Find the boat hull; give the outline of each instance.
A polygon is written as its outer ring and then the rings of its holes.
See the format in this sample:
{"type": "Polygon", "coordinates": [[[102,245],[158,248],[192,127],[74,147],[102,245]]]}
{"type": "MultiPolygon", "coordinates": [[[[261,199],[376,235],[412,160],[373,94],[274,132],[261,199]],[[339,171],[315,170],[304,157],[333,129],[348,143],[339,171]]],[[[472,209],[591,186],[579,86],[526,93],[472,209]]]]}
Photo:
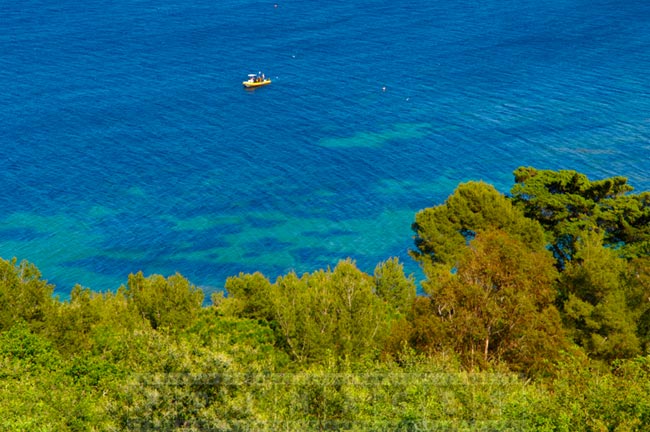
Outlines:
{"type": "Polygon", "coordinates": [[[252,88],[259,87],[270,84],[271,80],[270,79],[266,79],[266,80],[256,82],[252,81],[246,81],[242,82],[243,85],[248,88],[252,88]]]}

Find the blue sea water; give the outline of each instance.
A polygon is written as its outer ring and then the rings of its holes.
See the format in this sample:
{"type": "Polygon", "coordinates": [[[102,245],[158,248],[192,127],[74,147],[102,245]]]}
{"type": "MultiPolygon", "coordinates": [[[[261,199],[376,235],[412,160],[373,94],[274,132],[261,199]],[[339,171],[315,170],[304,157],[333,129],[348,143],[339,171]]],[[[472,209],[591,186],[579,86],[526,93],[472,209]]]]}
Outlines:
{"type": "Polygon", "coordinates": [[[637,190],[650,190],[650,2],[621,0],[519,0],[361,1],[143,0],[20,0],[0,3],[0,257],[33,261],[64,298],[76,282],[96,290],[113,290],[125,283],[129,272],[182,274],[209,292],[220,289],[228,276],[259,270],[272,279],[293,270],[301,273],[335,265],[339,259],[351,257],[363,271],[372,272],[376,264],[393,256],[400,257],[409,273],[419,272],[406,253],[412,246],[411,224],[417,210],[443,202],[460,181],[483,180],[508,193],[513,182],[512,171],[522,165],[554,169],[577,169],[594,179],[623,174],[637,190]],[[251,91],[240,86],[247,74],[260,71],[273,79],[272,85],[251,91]]]}

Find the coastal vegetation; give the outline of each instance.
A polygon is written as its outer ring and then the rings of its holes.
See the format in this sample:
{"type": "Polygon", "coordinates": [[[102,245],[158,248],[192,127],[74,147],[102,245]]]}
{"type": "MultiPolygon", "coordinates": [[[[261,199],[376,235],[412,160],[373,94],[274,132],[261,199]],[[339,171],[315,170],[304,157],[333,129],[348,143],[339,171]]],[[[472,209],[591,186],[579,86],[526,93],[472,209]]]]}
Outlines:
{"type": "Polygon", "coordinates": [[[66,301],[53,297],[54,288],[31,262],[0,258],[0,431],[299,431],[316,430],[379,431],[456,430],[543,431],[650,431],[650,192],[635,193],[623,176],[594,181],[577,172],[518,168],[509,196],[482,182],[461,183],[446,201],[415,214],[412,257],[421,265],[424,275],[419,296],[417,284],[395,257],[378,264],[371,275],[362,271],[348,258],[329,268],[300,275],[291,272],[272,281],[260,272],[229,277],[222,292],[205,301],[203,292],[182,276],[131,274],[124,285],[111,292],[98,292],[76,285],[66,301]]]}

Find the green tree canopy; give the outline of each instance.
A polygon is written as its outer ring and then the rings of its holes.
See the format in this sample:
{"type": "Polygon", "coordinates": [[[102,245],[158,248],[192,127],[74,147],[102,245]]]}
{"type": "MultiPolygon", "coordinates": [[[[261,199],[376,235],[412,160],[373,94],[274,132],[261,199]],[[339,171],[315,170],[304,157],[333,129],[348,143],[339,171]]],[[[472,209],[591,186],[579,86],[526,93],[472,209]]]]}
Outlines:
{"type": "Polygon", "coordinates": [[[391,261],[377,267],[375,278],[359,270],[350,259],[339,262],[333,270],[321,270],[300,276],[292,272],[279,278],[272,285],[261,275],[241,275],[236,278],[230,278],[227,285],[232,291],[219,307],[222,312],[249,318],[268,318],[276,330],[279,343],[294,359],[302,362],[323,360],[331,355],[339,357],[357,357],[377,354],[387,333],[389,324],[389,304],[404,305],[413,288],[411,280],[405,277],[398,262],[391,261]]]}
{"type": "Polygon", "coordinates": [[[368,275],[360,271],[351,260],[340,261],[334,270],[319,271],[299,277],[292,273],[278,279],[274,287],[273,304],[274,316],[290,354],[295,358],[301,360],[322,360],[331,354],[341,357],[358,357],[366,355],[375,355],[380,348],[388,325],[387,309],[383,302],[373,293],[373,279],[368,275]]]}
{"type": "Polygon", "coordinates": [[[42,327],[48,316],[52,312],[54,305],[53,293],[54,287],[41,278],[41,272],[32,264],[24,260],[18,264],[16,258],[5,260],[0,258],[0,331],[11,327],[16,320],[25,320],[33,329],[42,327]]]}
{"type": "Polygon", "coordinates": [[[650,353],[650,257],[641,257],[631,260],[627,265],[624,284],[628,308],[634,312],[634,317],[637,327],[637,335],[639,339],[641,352],[646,355],[650,353]]]}
{"type": "Polygon", "coordinates": [[[432,302],[432,310],[442,322],[448,344],[454,346],[456,351],[471,364],[485,365],[491,359],[507,360],[511,367],[528,372],[541,370],[550,367],[543,362],[553,360],[564,345],[565,341],[559,314],[554,305],[555,295],[554,282],[557,277],[551,254],[543,248],[534,251],[521,241],[500,230],[482,231],[469,243],[459,261],[457,271],[449,277],[441,281],[426,281],[432,302]]]}
{"type": "Polygon", "coordinates": [[[459,257],[464,253],[467,243],[475,236],[486,230],[501,230],[536,251],[545,245],[544,234],[538,223],[525,217],[520,209],[515,208],[509,200],[492,186],[482,182],[469,182],[460,185],[444,204],[424,209],[417,213],[412,228],[415,232],[415,245],[418,250],[410,251],[413,258],[420,262],[429,279],[436,277],[441,265],[444,273],[457,265],[459,257]]]}
{"type": "Polygon", "coordinates": [[[230,277],[226,280],[225,289],[229,297],[229,301],[223,302],[219,295],[213,295],[213,304],[220,304],[221,311],[229,315],[240,316],[253,319],[261,319],[272,320],[271,301],[270,297],[272,288],[271,283],[263,274],[258,272],[251,274],[240,273],[237,277],[230,277]]]}
{"type": "Polygon", "coordinates": [[[414,277],[412,276],[407,277],[404,272],[403,266],[397,258],[392,258],[377,265],[374,272],[374,287],[377,296],[384,300],[396,311],[403,314],[409,311],[416,296],[416,287],[414,277]]]}
{"type": "Polygon", "coordinates": [[[161,327],[174,328],[183,328],[191,324],[201,308],[204,295],[202,291],[178,273],[167,278],[160,275],[153,275],[146,278],[141,271],[137,273],[129,275],[126,291],[127,298],[132,301],[139,312],[148,319],[154,329],[161,327]]]}
{"type": "Polygon", "coordinates": [[[625,177],[618,176],[592,182],[584,175],[572,170],[540,170],[530,167],[520,167],[514,172],[515,184],[511,191],[516,206],[524,211],[524,215],[539,221],[549,235],[549,241],[561,268],[575,253],[579,233],[590,228],[598,228],[604,233],[603,241],[606,246],[618,248],[621,255],[628,257],[647,255],[650,250],[650,191],[637,194],[629,194],[633,189],[625,177]]]}
{"type": "Polygon", "coordinates": [[[104,293],[94,292],[77,284],[71,292],[69,301],[57,303],[47,322],[45,332],[51,339],[56,341],[56,346],[61,352],[69,355],[95,349],[99,349],[116,337],[118,333],[129,333],[136,329],[150,328],[150,322],[134,305],[125,295],[125,289],[120,289],[116,293],[108,292],[104,293]]]}
{"type": "Polygon", "coordinates": [[[573,259],[568,263],[561,276],[562,306],[566,324],[575,342],[582,347],[593,357],[609,360],[634,356],[640,352],[640,344],[637,334],[636,321],[642,308],[648,308],[641,302],[633,300],[626,285],[627,262],[621,258],[611,249],[602,246],[604,234],[594,231],[585,231],[579,235],[573,259]]]}

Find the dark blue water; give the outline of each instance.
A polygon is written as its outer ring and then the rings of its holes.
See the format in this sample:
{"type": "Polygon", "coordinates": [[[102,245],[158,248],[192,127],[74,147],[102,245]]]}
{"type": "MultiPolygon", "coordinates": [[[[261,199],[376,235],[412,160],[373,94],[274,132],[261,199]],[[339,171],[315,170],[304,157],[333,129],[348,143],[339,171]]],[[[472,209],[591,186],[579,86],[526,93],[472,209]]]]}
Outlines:
{"type": "Polygon", "coordinates": [[[650,190],[650,3],[635,1],[486,0],[478,1],[278,1],[259,1],[155,0],[71,1],[19,0],[0,4],[0,256],[33,261],[63,297],[76,282],[96,290],[116,289],[132,271],[169,275],[178,271],[208,291],[222,287],[227,276],[259,270],[272,279],[291,270],[304,272],[335,265],[340,258],[352,257],[365,272],[390,256],[400,256],[409,272],[418,272],[406,252],[412,245],[410,225],[417,210],[442,202],[462,180],[485,180],[506,193],[512,185],[512,171],[520,165],[581,170],[592,178],[624,174],[638,190],[650,190]],[[249,92],[240,85],[248,73],[263,71],[274,80],[272,85],[249,92]]]}

